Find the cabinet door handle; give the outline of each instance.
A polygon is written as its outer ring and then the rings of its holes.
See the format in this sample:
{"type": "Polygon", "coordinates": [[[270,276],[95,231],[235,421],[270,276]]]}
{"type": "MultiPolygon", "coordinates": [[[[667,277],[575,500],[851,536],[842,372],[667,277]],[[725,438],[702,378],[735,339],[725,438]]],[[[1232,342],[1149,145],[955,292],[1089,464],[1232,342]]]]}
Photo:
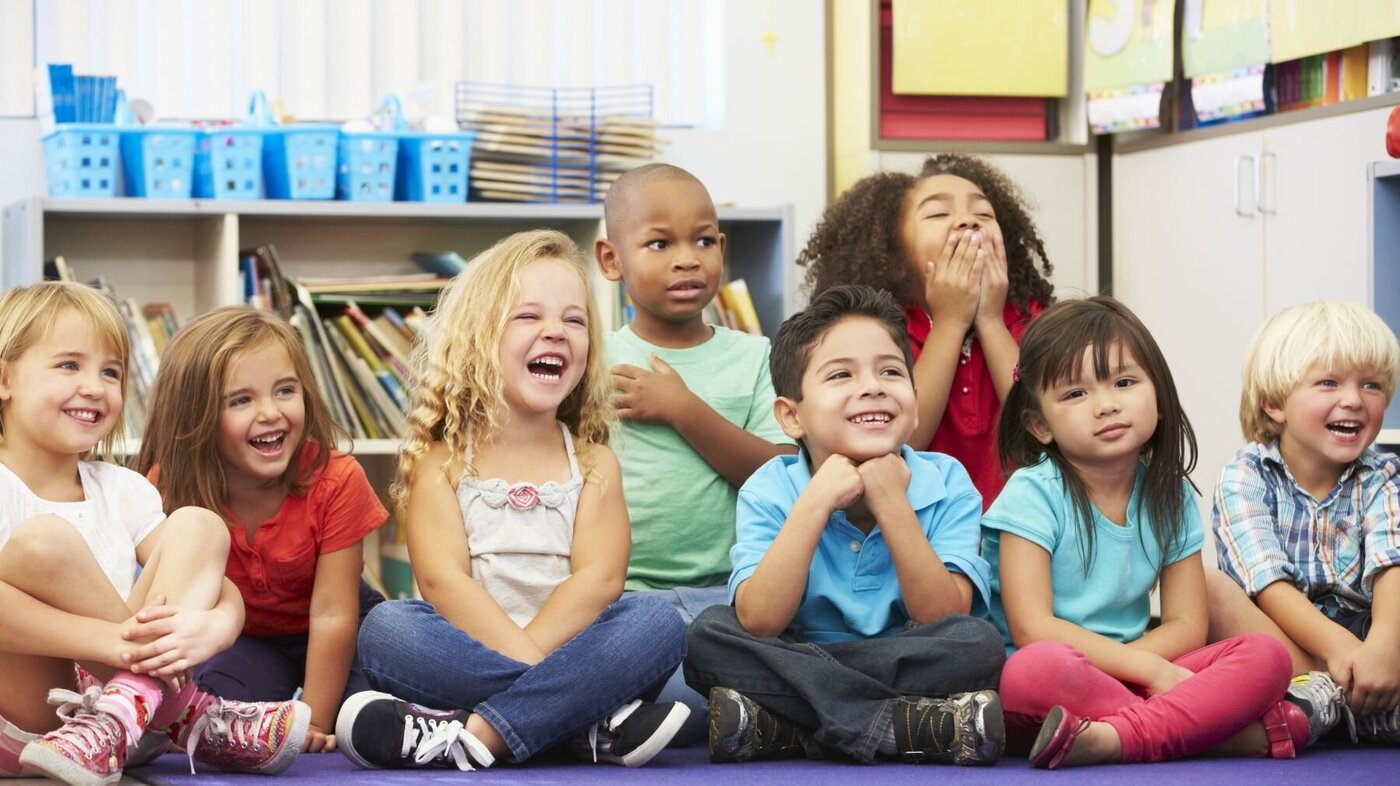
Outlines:
{"type": "Polygon", "coordinates": [[[1267,151],[1260,154],[1257,172],[1257,182],[1256,186],[1258,211],[1262,214],[1269,215],[1278,215],[1276,200],[1277,160],[1275,152],[1267,151]],[[1274,198],[1270,200],[1268,205],[1265,204],[1265,197],[1266,193],[1272,193],[1274,198]],[[1269,167],[1264,165],[1269,161],[1269,167]]]}
{"type": "MultiPolygon", "coordinates": [[[[1251,207],[1246,211],[1241,201],[1241,169],[1246,160],[1253,171],[1255,167],[1255,157],[1251,155],[1241,155],[1236,158],[1234,164],[1234,192],[1235,212],[1241,217],[1251,218],[1255,217],[1258,204],[1257,193],[1250,193],[1251,207]]],[[[1250,176],[1245,182],[1249,184],[1251,192],[1255,190],[1256,178],[1255,173],[1251,172],[1250,176]]]]}

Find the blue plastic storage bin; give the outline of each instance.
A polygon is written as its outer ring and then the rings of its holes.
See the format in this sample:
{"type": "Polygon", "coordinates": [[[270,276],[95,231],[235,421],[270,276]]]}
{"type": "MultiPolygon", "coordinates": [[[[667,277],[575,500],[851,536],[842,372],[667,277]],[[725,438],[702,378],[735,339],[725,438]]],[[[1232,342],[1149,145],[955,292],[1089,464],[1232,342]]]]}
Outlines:
{"type": "Polygon", "coordinates": [[[119,128],[109,124],[62,124],[42,139],[45,157],[49,196],[56,197],[111,198],[119,195],[119,128]]]}
{"type": "Polygon", "coordinates": [[[195,166],[194,196],[200,198],[231,199],[258,199],[264,196],[262,156],[263,129],[233,126],[203,128],[197,138],[195,166]]]}
{"type": "Polygon", "coordinates": [[[356,132],[341,134],[339,142],[339,161],[337,167],[337,197],[344,200],[385,202],[394,200],[399,143],[399,135],[392,132],[356,132]]]}
{"type": "Polygon", "coordinates": [[[465,202],[467,198],[468,176],[474,132],[435,133],[407,131],[399,133],[398,171],[397,176],[397,199],[409,201],[432,202],[465,202]]]}
{"type": "Polygon", "coordinates": [[[337,152],[339,131],[338,126],[325,124],[305,124],[264,128],[263,155],[265,186],[268,197],[278,199],[333,199],[336,189],[337,152]]]}
{"type": "Polygon", "coordinates": [[[196,139],[199,133],[196,128],[151,126],[143,128],[123,128],[120,133],[122,163],[127,195],[137,197],[160,198],[189,198],[192,193],[196,139]]]}

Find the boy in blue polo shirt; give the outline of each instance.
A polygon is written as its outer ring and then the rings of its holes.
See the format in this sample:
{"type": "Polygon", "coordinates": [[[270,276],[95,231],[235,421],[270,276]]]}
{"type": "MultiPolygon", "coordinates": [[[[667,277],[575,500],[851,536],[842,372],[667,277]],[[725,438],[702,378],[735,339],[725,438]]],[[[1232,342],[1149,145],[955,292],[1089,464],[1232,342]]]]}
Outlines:
{"type": "Polygon", "coordinates": [[[978,554],[981,500],[964,468],[948,455],[914,452],[905,444],[915,426],[916,411],[909,346],[902,312],[888,295],[866,286],[841,286],[823,293],[779,329],[770,358],[778,423],[803,446],[801,454],[777,456],[758,469],[739,491],[728,605],[707,608],[689,628],[685,674],[688,684],[710,697],[710,758],[718,762],[821,755],[833,750],[865,763],[882,754],[910,762],[995,763],[1004,748],[1003,720],[996,687],[1005,655],[1000,636],[987,621],[988,567],[978,554]]]}

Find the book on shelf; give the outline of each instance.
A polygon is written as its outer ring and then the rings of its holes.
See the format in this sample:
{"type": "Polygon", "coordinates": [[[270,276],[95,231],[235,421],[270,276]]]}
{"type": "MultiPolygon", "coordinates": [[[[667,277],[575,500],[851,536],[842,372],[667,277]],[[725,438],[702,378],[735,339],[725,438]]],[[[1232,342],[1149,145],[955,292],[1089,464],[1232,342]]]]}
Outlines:
{"type": "Polygon", "coordinates": [[[395,275],[344,277],[298,277],[297,282],[313,295],[360,293],[431,293],[435,300],[437,294],[452,279],[429,273],[414,273],[395,275]]]}
{"type": "Polygon", "coordinates": [[[290,317],[292,310],[292,298],[287,280],[283,273],[275,247],[269,244],[240,252],[240,277],[244,302],[257,308],[274,312],[286,319],[290,317]]]}
{"type": "Polygon", "coordinates": [[[734,279],[720,286],[717,299],[722,307],[722,314],[727,314],[728,327],[755,335],[763,335],[761,325],[753,302],[745,281],[741,279],[734,279]]]}

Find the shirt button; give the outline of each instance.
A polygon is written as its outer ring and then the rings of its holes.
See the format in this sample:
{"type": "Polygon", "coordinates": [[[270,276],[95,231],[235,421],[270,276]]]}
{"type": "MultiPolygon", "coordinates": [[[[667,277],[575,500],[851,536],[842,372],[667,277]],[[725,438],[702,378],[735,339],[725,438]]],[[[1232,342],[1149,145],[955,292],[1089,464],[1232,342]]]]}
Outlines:
{"type": "Polygon", "coordinates": [[[857,541],[851,541],[849,547],[852,552],[859,552],[861,549],[861,542],[857,541]]]}
{"type": "Polygon", "coordinates": [[[960,358],[959,363],[961,365],[966,365],[967,363],[967,359],[965,358],[960,358]]]}
{"type": "Polygon", "coordinates": [[[961,393],[964,394],[968,394],[969,392],[969,388],[965,386],[961,388],[961,393]]]}

